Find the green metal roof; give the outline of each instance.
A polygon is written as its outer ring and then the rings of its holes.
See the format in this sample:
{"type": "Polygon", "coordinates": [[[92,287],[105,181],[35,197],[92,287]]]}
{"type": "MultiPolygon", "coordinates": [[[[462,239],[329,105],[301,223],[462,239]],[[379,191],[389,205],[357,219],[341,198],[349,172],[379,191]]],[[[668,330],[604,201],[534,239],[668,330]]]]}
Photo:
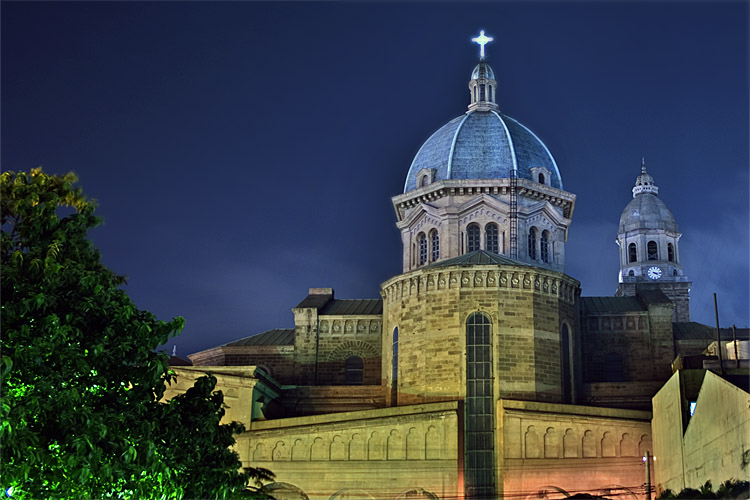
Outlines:
{"type": "MultiPolygon", "coordinates": [[[[715,327],[713,327],[696,322],[677,322],[673,324],[673,333],[675,338],[679,340],[708,340],[712,341],[716,340],[716,336],[715,327]]],[[[746,328],[736,328],[736,338],[739,340],[750,340],[750,329],[746,328]]],[[[731,328],[720,328],[721,341],[729,341],[733,340],[733,333],[731,328]]]]}
{"type": "Polygon", "coordinates": [[[633,296],[628,297],[580,297],[581,311],[585,314],[596,314],[619,313],[641,311],[647,310],[640,300],[633,296]]]}
{"type": "Polygon", "coordinates": [[[223,346],[262,346],[285,345],[294,345],[294,329],[273,329],[268,331],[247,337],[225,344],[223,346]]]}
{"type": "Polygon", "coordinates": [[[488,265],[506,265],[511,266],[534,267],[528,264],[500,255],[482,250],[477,250],[459,256],[434,263],[425,267],[429,268],[459,266],[488,265]]]}

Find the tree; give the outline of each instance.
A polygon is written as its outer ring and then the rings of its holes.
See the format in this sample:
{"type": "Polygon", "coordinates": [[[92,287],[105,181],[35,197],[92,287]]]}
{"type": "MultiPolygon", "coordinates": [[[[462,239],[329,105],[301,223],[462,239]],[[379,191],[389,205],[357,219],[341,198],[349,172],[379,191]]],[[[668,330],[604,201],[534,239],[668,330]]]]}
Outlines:
{"type": "Polygon", "coordinates": [[[2,485],[13,498],[156,498],[209,497],[224,498],[242,490],[249,479],[268,477],[264,471],[238,472],[240,465],[237,455],[229,449],[234,433],[243,431],[240,424],[221,425],[223,395],[213,390],[216,380],[210,376],[199,379],[191,390],[166,404],[159,402],[171,377],[166,354],[153,351],[183,329],[183,318],[160,322],[150,312],[139,310],[121,288],[125,280],[102,265],[99,253],[87,238],[87,231],[101,222],[94,214],[96,203],[85,198],[73,173],[57,178],[34,168],[30,174],[6,172],[1,173],[1,255],[2,399],[0,437],[2,444],[2,485]]]}

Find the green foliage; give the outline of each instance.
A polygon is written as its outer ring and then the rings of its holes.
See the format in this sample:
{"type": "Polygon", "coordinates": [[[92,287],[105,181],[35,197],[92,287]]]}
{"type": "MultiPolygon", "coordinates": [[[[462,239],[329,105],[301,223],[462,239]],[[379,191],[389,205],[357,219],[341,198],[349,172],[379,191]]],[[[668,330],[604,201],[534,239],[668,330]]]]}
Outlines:
{"type": "Polygon", "coordinates": [[[731,479],[723,482],[716,492],[713,491],[711,481],[707,481],[698,489],[690,488],[686,488],[676,494],[671,489],[665,489],[657,498],[657,500],[674,499],[745,499],[750,497],[750,482],[731,479]]]}
{"type": "Polygon", "coordinates": [[[88,240],[86,232],[101,222],[94,214],[96,203],[84,197],[73,173],[61,177],[45,175],[39,168],[29,173],[2,172],[0,194],[2,234],[0,245],[2,281],[2,326],[1,398],[2,486],[16,498],[176,498],[184,497],[223,498],[242,489],[252,474],[236,472],[240,465],[237,455],[229,450],[233,433],[242,430],[237,424],[219,426],[223,414],[221,393],[212,393],[216,380],[205,376],[187,393],[166,404],[159,402],[171,377],[167,356],[153,350],[183,329],[183,318],[160,322],[150,312],[138,310],[121,287],[125,280],[101,264],[99,253],[88,240]]]}

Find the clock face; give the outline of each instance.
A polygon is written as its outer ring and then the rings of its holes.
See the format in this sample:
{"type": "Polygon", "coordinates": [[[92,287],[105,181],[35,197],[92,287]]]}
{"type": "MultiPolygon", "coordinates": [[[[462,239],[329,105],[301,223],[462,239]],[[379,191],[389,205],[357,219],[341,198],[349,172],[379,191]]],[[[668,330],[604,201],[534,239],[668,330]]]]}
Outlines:
{"type": "Polygon", "coordinates": [[[654,280],[659,279],[661,276],[662,272],[660,268],[658,267],[653,266],[648,269],[647,273],[648,277],[654,280]]]}

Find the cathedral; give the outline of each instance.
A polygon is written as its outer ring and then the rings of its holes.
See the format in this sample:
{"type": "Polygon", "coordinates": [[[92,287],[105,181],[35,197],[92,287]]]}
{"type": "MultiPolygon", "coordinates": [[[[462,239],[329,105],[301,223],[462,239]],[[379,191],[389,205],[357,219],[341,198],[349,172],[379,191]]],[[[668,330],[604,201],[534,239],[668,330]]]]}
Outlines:
{"type": "Polygon", "coordinates": [[[403,272],[381,284],[381,299],[341,299],[329,288],[312,288],[292,310],[295,328],[267,331],[189,355],[192,365],[174,366],[179,381],[169,391],[180,392],[205,371],[214,373],[225,396],[227,419],[245,423],[246,432],[237,437],[236,448],[244,465],[269,468],[277,478],[265,489],[278,499],[351,500],[355,499],[562,498],[584,491],[641,499],[645,480],[642,457],[652,450],[651,399],[671,376],[674,359],[702,353],[712,329],[689,320],[689,280],[680,263],[680,233],[674,216],[659,196],[659,187],[644,163],[634,165],[633,199],[623,208],[618,230],[620,273],[615,297],[581,297],[580,282],[565,273],[565,246],[577,196],[564,188],[562,173],[547,146],[523,123],[504,114],[498,101],[496,76],[484,56],[484,45],[491,39],[482,34],[474,40],[481,45],[481,56],[468,81],[469,109],[434,132],[418,151],[406,173],[403,192],[391,198],[402,243],[403,272]]]}

